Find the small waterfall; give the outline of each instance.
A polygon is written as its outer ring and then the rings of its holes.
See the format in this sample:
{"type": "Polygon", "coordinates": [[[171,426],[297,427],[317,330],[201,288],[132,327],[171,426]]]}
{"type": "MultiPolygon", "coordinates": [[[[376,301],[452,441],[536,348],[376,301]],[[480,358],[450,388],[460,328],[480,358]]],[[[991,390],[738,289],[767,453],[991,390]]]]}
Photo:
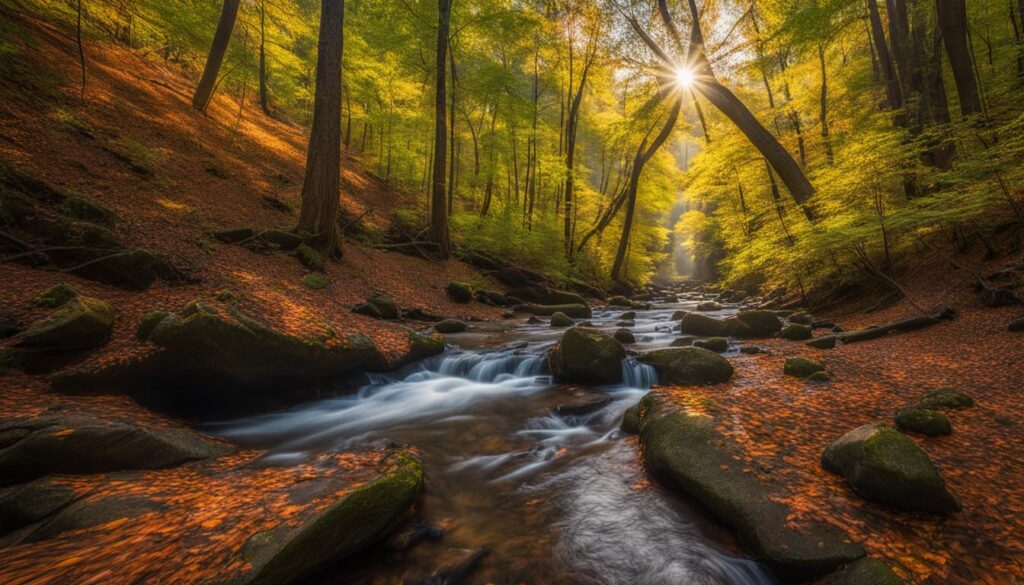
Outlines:
{"type": "Polygon", "coordinates": [[[637,362],[634,358],[628,358],[622,362],[622,368],[624,385],[628,387],[643,390],[647,390],[657,383],[657,375],[655,369],[650,365],[637,362]]]}
{"type": "Polygon", "coordinates": [[[463,378],[477,382],[490,383],[502,382],[510,378],[520,378],[544,375],[545,360],[543,355],[524,355],[514,350],[484,353],[462,353],[442,357],[436,371],[439,375],[463,378]]]}

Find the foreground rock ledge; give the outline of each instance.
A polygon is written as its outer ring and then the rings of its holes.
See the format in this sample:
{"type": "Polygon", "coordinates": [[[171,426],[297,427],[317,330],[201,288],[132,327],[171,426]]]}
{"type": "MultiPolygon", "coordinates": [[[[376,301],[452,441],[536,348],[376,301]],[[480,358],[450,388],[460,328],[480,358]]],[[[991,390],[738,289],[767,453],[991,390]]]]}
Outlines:
{"type": "Polygon", "coordinates": [[[139,326],[139,338],[151,344],[151,351],[139,360],[107,366],[87,365],[52,378],[53,388],[64,392],[128,391],[149,406],[172,411],[203,412],[278,405],[302,398],[301,393],[356,370],[388,370],[443,352],[444,344],[442,338],[409,332],[410,346],[403,355],[382,354],[366,335],[340,335],[328,327],[302,335],[293,335],[279,331],[231,307],[194,301],[177,313],[155,311],[144,316],[139,326]]]}
{"type": "Polygon", "coordinates": [[[50,476],[0,499],[0,524],[9,519],[34,522],[13,535],[18,545],[7,549],[0,567],[0,583],[62,584],[67,583],[215,583],[227,585],[279,585],[295,583],[386,538],[408,520],[423,492],[423,469],[415,453],[406,449],[325,454],[291,467],[267,467],[259,462],[259,452],[245,452],[164,470],[91,476],[50,476]]]}
{"type": "Polygon", "coordinates": [[[864,556],[866,551],[858,544],[850,542],[844,533],[831,526],[815,525],[796,530],[786,522],[791,511],[787,506],[771,500],[771,490],[751,475],[741,470],[726,439],[715,430],[713,419],[709,416],[685,413],[672,405],[656,391],[645,396],[638,409],[640,440],[646,465],[650,471],[700,502],[724,523],[736,532],[741,543],[755,559],[770,565],[785,579],[807,579],[823,575],[864,556]]]}

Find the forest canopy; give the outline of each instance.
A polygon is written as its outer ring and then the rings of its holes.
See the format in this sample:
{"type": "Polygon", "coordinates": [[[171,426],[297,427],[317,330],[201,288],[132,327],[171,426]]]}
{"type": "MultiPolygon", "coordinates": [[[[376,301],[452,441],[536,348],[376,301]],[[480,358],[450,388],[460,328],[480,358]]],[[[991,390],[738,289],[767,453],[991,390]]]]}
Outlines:
{"type": "MultiPolygon", "coordinates": [[[[994,233],[1012,232],[1019,243],[1024,149],[1024,44],[1024,2],[966,2],[962,0],[572,0],[527,2],[511,0],[346,1],[344,9],[340,140],[344,148],[391,185],[414,194],[400,216],[414,235],[439,221],[429,210],[445,206],[442,216],[456,250],[488,252],[552,274],[609,284],[613,280],[635,285],[684,267],[690,276],[721,278],[730,283],[771,282],[806,289],[858,278],[898,289],[898,269],[937,238],[989,242],[994,233]]],[[[230,35],[219,67],[207,82],[209,92],[260,103],[265,115],[312,125],[322,7],[316,0],[72,0],[34,3],[37,9],[73,23],[80,10],[85,37],[112,39],[151,57],[176,63],[200,78],[219,29],[230,35]],[[223,27],[224,16],[235,9],[233,26],[223,27]]]]}

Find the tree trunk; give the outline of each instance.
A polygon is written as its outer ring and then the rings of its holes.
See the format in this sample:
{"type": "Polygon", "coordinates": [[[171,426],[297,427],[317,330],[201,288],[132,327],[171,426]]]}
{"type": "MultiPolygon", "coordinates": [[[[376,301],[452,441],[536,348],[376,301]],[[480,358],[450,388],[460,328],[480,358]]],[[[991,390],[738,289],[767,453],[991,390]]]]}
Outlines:
{"type": "Polygon", "coordinates": [[[446,156],[447,147],[446,142],[446,57],[452,0],[439,0],[439,14],[436,51],[435,134],[434,161],[432,185],[432,201],[430,217],[429,236],[431,241],[437,244],[440,256],[446,259],[450,254],[450,245],[447,220],[445,184],[446,156]]]}
{"type": "Polygon", "coordinates": [[[829,164],[833,164],[834,161],[827,115],[828,111],[828,91],[827,74],[825,52],[826,46],[823,44],[818,46],[818,53],[821,71],[821,80],[820,103],[819,120],[821,128],[821,135],[826,158],[829,164]]]}
{"type": "MultiPolygon", "coordinates": [[[[585,55],[579,86],[573,96],[569,107],[566,128],[566,178],[563,196],[564,214],[564,236],[565,254],[567,258],[571,259],[573,255],[573,208],[575,204],[574,195],[574,176],[576,136],[580,107],[590,68],[595,57],[596,46],[585,55]]],[[[591,38],[589,42],[594,43],[595,39],[591,38]]],[[[570,56],[570,69],[573,63],[570,56]]],[[[572,87],[570,83],[570,92],[572,92],[572,87]]]]}
{"type": "Polygon", "coordinates": [[[453,47],[448,47],[449,52],[448,56],[451,75],[451,83],[449,131],[449,171],[447,191],[447,212],[450,217],[453,212],[455,192],[455,182],[457,161],[456,126],[457,117],[456,114],[456,98],[457,72],[453,47]]]}
{"type": "Polygon", "coordinates": [[[886,40],[876,0],[867,0],[871,27],[871,34],[878,58],[880,69],[886,86],[887,102],[890,109],[896,110],[901,108],[903,103],[902,93],[886,40]]]}
{"type": "Polygon", "coordinates": [[[303,233],[312,234],[311,245],[329,257],[340,257],[340,248],[337,237],[337,216],[339,208],[341,137],[341,66],[343,43],[344,0],[322,0],[316,71],[314,111],[301,198],[301,206],[298,230],[303,233]]]}
{"type": "Polygon", "coordinates": [[[265,20],[266,12],[265,0],[260,0],[259,6],[260,30],[259,63],[259,100],[262,111],[269,116],[270,113],[267,83],[266,46],[265,20]]]}
{"type": "Polygon", "coordinates": [[[967,116],[982,112],[982,107],[979,90],[973,67],[969,42],[967,36],[967,26],[965,0],[936,0],[936,6],[939,26],[956,85],[962,115],[967,116]]]}
{"type": "Polygon", "coordinates": [[[202,76],[193,97],[192,104],[195,109],[201,111],[205,110],[212,96],[214,88],[232,32],[239,8],[240,0],[225,0],[202,76]]]}
{"type": "Polygon", "coordinates": [[[668,117],[660,132],[645,151],[646,137],[638,150],[630,176],[630,181],[626,193],[626,214],[624,219],[623,230],[611,272],[611,280],[618,281],[625,262],[633,225],[638,189],[639,180],[644,166],[670,136],[674,128],[679,115],[683,98],[681,94],[676,100],[668,117]]]}

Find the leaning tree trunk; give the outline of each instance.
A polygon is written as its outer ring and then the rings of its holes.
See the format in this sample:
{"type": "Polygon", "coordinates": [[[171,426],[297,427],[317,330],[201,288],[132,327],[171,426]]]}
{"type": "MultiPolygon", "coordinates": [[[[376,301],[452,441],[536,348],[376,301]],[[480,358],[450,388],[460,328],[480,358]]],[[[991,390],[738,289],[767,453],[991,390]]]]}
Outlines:
{"type": "Polygon", "coordinates": [[[312,234],[310,241],[315,248],[331,257],[340,257],[340,248],[337,238],[337,218],[339,207],[341,140],[341,70],[343,43],[344,0],[322,0],[316,72],[314,112],[301,199],[301,206],[298,230],[302,233],[312,234]]]}
{"type": "Polygon", "coordinates": [[[201,79],[198,85],[192,101],[193,107],[200,111],[205,111],[213,92],[232,32],[239,8],[240,0],[225,0],[201,79]]]}
{"type": "Polygon", "coordinates": [[[670,136],[678,118],[682,103],[683,97],[681,93],[675,103],[668,118],[657,136],[645,151],[643,142],[638,150],[630,176],[630,180],[626,195],[626,213],[624,219],[623,229],[611,273],[612,280],[618,281],[625,262],[632,231],[640,176],[645,165],[670,136]]]}
{"type": "Polygon", "coordinates": [[[571,259],[573,255],[573,237],[572,239],[574,196],[574,176],[576,136],[580,106],[593,56],[587,55],[585,61],[578,90],[576,91],[568,111],[568,119],[566,127],[566,177],[564,195],[564,240],[566,257],[571,259]]]}
{"type": "Polygon", "coordinates": [[[435,133],[429,234],[430,240],[436,244],[440,257],[447,258],[450,254],[450,243],[448,230],[446,198],[446,153],[447,149],[446,138],[447,125],[446,116],[446,57],[452,0],[439,0],[439,15],[436,50],[435,133]]]}
{"type": "Polygon", "coordinates": [[[972,62],[971,52],[967,34],[966,8],[964,0],[936,0],[938,22],[946,52],[953,74],[960,103],[961,113],[966,116],[982,112],[982,104],[972,62]]]}

